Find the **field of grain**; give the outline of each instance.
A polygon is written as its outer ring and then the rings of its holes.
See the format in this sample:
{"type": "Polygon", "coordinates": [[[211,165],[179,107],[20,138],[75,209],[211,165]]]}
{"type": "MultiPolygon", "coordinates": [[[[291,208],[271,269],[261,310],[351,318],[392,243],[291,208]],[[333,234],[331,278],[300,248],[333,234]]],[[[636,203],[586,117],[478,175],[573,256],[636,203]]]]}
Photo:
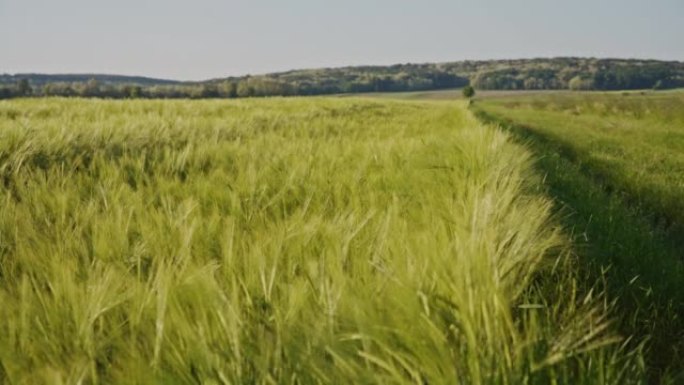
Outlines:
{"type": "MultiPolygon", "coordinates": [[[[346,98],[363,98],[409,100],[440,101],[463,99],[462,88],[418,91],[400,92],[375,92],[348,94],[339,94],[335,97],[346,98]]],[[[547,90],[519,90],[515,91],[509,90],[477,90],[476,95],[478,100],[487,99],[499,99],[503,97],[512,97],[549,96],[554,96],[572,93],[569,91],[547,90]]]]}
{"type": "Polygon", "coordinates": [[[639,92],[585,93],[511,97],[476,102],[475,110],[484,120],[498,123],[512,132],[535,152],[539,171],[544,175],[549,194],[563,209],[564,227],[574,232],[574,242],[589,276],[601,275],[612,297],[618,299],[621,329],[624,333],[648,338],[647,348],[648,354],[647,364],[657,377],[664,373],[675,377],[677,383],[684,380],[684,256],[684,121],[684,93],[680,91],[666,92],[639,92]]]}
{"type": "Polygon", "coordinates": [[[684,223],[684,141],[684,92],[665,92],[642,95],[638,93],[616,93],[599,95],[573,94],[491,100],[486,103],[488,111],[499,114],[539,132],[555,141],[565,143],[574,156],[588,162],[590,167],[613,184],[615,189],[620,189],[662,215],[666,225],[684,223]]]}
{"type": "Polygon", "coordinates": [[[577,281],[576,263],[531,165],[531,153],[500,130],[479,123],[461,103],[312,98],[239,101],[116,101],[73,99],[23,99],[0,103],[0,383],[15,384],[443,384],[643,384],[644,371],[640,349],[634,349],[611,328],[611,299],[577,281]]]}

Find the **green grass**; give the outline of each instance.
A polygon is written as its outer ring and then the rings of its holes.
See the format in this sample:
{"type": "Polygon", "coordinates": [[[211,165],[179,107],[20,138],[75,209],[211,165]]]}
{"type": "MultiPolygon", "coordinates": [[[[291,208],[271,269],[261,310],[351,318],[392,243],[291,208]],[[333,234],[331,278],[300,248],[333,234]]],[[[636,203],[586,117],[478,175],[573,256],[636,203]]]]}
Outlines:
{"type": "Polygon", "coordinates": [[[361,97],[368,98],[394,99],[407,100],[449,100],[462,99],[462,92],[461,87],[457,89],[433,90],[401,92],[376,92],[352,94],[341,94],[336,96],[346,98],[348,97],[355,98],[361,97]]]}
{"type": "Polygon", "coordinates": [[[620,190],[637,204],[654,213],[665,227],[684,234],[684,147],[684,93],[676,92],[641,94],[636,93],[547,97],[504,99],[485,103],[487,111],[526,126],[557,142],[563,142],[569,150],[599,177],[604,178],[615,190],[620,190]]]}
{"type": "Polygon", "coordinates": [[[574,229],[576,246],[589,277],[603,276],[612,298],[619,298],[620,326],[624,333],[648,337],[648,364],[655,377],[679,374],[679,382],[684,378],[684,290],[681,285],[684,280],[684,205],[684,151],[684,108],[684,92],[632,93],[570,94],[541,97],[506,98],[476,102],[476,109],[484,119],[502,124],[531,146],[538,155],[537,167],[547,175],[545,181],[550,193],[564,208],[566,228],[574,229]]]}
{"type": "Polygon", "coordinates": [[[478,123],[463,104],[311,98],[246,101],[121,101],[45,99],[3,101],[0,111],[0,384],[313,384],[317,383],[448,384],[637,384],[645,381],[641,352],[617,336],[611,328],[612,301],[598,289],[582,291],[568,242],[551,214],[552,202],[543,196],[528,150],[512,142],[508,134],[478,123]]]}
{"type": "MultiPolygon", "coordinates": [[[[438,101],[455,100],[459,100],[463,99],[462,88],[456,89],[432,90],[421,91],[399,92],[377,92],[350,94],[340,94],[335,96],[342,98],[362,98],[385,99],[438,101]]],[[[562,94],[562,91],[536,90],[523,90],[515,91],[493,90],[477,90],[476,95],[478,99],[485,99],[507,97],[517,97],[537,95],[553,95],[562,94]]]]}

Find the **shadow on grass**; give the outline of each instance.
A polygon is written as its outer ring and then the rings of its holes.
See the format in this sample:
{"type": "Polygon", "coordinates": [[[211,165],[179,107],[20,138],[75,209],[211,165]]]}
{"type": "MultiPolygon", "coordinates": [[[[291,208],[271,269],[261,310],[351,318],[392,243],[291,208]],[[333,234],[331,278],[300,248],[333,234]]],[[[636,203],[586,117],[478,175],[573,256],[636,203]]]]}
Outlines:
{"type": "Polygon", "coordinates": [[[548,193],[557,203],[563,225],[571,233],[586,282],[604,281],[611,296],[618,299],[617,325],[623,334],[636,336],[635,343],[647,340],[647,366],[654,384],[667,378],[674,383],[684,383],[684,278],[683,239],[677,233],[657,225],[656,216],[642,209],[623,191],[619,190],[592,164],[587,163],[571,146],[548,138],[526,127],[490,114],[477,105],[471,108],[478,118],[486,123],[495,124],[512,133],[516,139],[526,145],[537,155],[536,167],[543,176],[548,193]]]}

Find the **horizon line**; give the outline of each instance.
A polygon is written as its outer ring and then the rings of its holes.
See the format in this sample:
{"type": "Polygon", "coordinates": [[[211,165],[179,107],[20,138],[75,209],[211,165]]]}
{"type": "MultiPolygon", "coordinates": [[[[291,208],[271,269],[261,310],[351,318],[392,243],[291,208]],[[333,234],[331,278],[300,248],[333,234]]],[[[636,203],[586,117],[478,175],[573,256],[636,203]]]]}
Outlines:
{"type": "Polygon", "coordinates": [[[27,76],[34,75],[59,76],[104,76],[127,77],[134,77],[160,81],[166,81],[182,83],[200,83],[235,78],[240,78],[256,76],[264,76],[289,73],[290,72],[338,69],[369,67],[390,67],[400,65],[419,65],[459,63],[470,62],[524,61],[541,60],[568,59],[576,59],[630,61],[649,61],[684,64],[684,60],[672,59],[658,59],[650,57],[610,57],[588,56],[559,56],[539,56],[506,58],[502,57],[497,58],[477,59],[467,59],[440,61],[433,61],[395,62],[391,64],[346,64],[333,66],[307,67],[292,68],[285,70],[275,70],[267,72],[251,73],[245,73],[238,75],[230,75],[215,77],[204,78],[199,80],[179,79],[160,77],[149,75],[87,71],[63,72],[46,72],[38,71],[16,72],[0,72],[0,76],[10,76],[14,77],[23,75],[27,76]]]}

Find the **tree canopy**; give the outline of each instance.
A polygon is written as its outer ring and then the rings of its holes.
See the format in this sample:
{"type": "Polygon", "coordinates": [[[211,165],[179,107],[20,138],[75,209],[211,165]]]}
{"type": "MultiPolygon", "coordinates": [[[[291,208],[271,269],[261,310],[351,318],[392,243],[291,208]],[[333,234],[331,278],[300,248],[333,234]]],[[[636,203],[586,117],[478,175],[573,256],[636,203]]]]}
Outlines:
{"type": "Polygon", "coordinates": [[[44,75],[38,74],[0,75],[0,98],[27,96],[72,96],[114,98],[221,98],[312,95],[352,93],[414,91],[434,90],[470,86],[482,90],[558,90],[562,89],[583,90],[658,89],[684,87],[684,63],[649,60],[576,58],[555,58],[551,59],[537,59],[470,61],[429,64],[400,64],[389,66],[365,66],[300,70],[252,76],[233,77],[196,82],[180,82],[169,80],[111,75],[44,75]]]}

